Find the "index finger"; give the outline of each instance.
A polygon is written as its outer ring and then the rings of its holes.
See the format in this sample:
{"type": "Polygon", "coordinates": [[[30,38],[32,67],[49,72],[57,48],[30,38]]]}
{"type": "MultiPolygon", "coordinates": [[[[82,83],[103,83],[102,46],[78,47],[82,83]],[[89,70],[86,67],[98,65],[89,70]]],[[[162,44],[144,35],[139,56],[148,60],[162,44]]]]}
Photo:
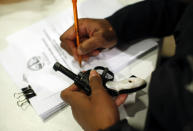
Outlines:
{"type": "MultiPolygon", "coordinates": [[[[74,26],[71,26],[67,31],[62,34],[60,38],[61,42],[61,47],[67,51],[70,55],[74,56],[75,60],[78,60],[78,56],[76,42],[76,35],[74,26]]],[[[88,37],[88,33],[84,24],[83,25],[84,21],[85,20],[80,20],[79,32],[80,40],[81,42],[87,39],[88,37]]]]}
{"type": "Polygon", "coordinates": [[[125,102],[128,96],[128,94],[121,94],[120,96],[119,94],[115,100],[115,103],[117,106],[118,107],[125,102]]]}
{"type": "Polygon", "coordinates": [[[74,56],[76,53],[76,49],[75,42],[76,38],[75,33],[73,27],[70,27],[67,31],[62,34],[60,38],[61,42],[61,47],[67,51],[70,55],[74,56]]]}
{"type": "Polygon", "coordinates": [[[74,30],[74,26],[72,26],[67,30],[60,36],[60,40],[62,41],[67,39],[68,40],[74,41],[76,39],[76,35],[74,30]]]}

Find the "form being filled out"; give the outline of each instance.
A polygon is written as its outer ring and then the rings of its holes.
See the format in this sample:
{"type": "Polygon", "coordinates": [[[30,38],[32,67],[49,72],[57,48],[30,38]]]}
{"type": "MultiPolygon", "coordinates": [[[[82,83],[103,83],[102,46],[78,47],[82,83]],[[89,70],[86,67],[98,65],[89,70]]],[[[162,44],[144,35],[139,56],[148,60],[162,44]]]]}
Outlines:
{"type": "MultiPolygon", "coordinates": [[[[134,60],[141,56],[147,52],[157,47],[157,41],[150,39],[141,41],[135,44],[130,45],[124,48],[115,47],[110,49],[106,49],[102,51],[99,55],[95,57],[91,57],[87,62],[82,62],[82,68],[80,68],[78,62],[63,49],[60,46],[60,37],[69,27],[73,25],[73,12],[71,7],[63,12],[55,16],[50,17],[43,20],[21,31],[14,34],[7,38],[9,44],[7,48],[0,52],[0,57],[1,63],[5,68],[20,89],[27,85],[31,86],[36,95],[28,100],[39,116],[44,120],[54,113],[62,108],[66,105],[64,101],[60,98],[60,92],[64,89],[71,85],[73,81],[64,75],[55,72],[52,68],[55,62],[60,62],[67,68],[75,73],[79,73],[80,71],[85,70],[92,69],[97,66],[102,66],[107,67],[115,74],[128,65],[134,60]]],[[[123,6],[115,0],[108,0],[99,2],[99,0],[93,0],[83,3],[79,7],[79,17],[83,17],[102,18],[106,17],[110,15],[117,10],[123,6]],[[85,7],[90,7],[86,9],[92,11],[87,12],[85,7]],[[102,8],[103,5],[109,6],[105,8],[102,8]]],[[[127,43],[122,45],[128,45],[127,43]]]]}

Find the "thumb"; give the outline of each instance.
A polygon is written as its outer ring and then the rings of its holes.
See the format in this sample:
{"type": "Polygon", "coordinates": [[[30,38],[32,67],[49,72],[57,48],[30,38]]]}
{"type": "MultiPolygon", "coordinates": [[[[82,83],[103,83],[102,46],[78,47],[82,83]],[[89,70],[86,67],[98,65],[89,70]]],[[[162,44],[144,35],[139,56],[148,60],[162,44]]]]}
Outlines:
{"type": "Polygon", "coordinates": [[[80,92],[78,88],[73,84],[74,85],[72,85],[64,90],[62,91],[60,95],[63,100],[68,104],[71,106],[78,106],[80,107],[85,106],[87,105],[89,101],[88,96],[81,92],[80,92]]]}
{"type": "Polygon", "coordinates": [[[78,54],[81,55],[85,55],[97,49],[98,48],[100,48],[99,45],[98,41],[96,37],[91,37],[93,38],[90,38],[81,43],[79,47],[78,48],[78,54]]]}
{"type": "Polygon", "coordinates": [[[95,70],[91,70],[89,78],[89,82],[92,92],[92,96],[98,94],[98,95],[102,93],[102,92],[106,92],[103,86],[101,77],[100,76],[95,70]]]}

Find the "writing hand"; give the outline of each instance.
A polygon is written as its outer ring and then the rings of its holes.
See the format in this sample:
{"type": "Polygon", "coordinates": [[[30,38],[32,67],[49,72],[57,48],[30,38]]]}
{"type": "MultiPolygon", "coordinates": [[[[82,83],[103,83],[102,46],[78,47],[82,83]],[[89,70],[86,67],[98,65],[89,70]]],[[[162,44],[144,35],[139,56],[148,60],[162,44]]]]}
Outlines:
{"type": "Polygon", "coordinates": [[[72,26],[65,32],[63,34],[60,38],[61,42],[61,47],[65,49],[67,52],[73,56],[74,56],[75,60],[78,60],[78,55],[82,55],[83,60],[88,60],[88,58],[92,56],[96,56],[100,53],[100,49],[103,48],[110,48],[114,46],[117,42],[117,40],[115,32],[110,24],[107,20],[103,19],[80,19],[79,22],[79,27],[80,45],[78,49],[76,46],[76,37],[74,29],[74,26],[72,26]]]}

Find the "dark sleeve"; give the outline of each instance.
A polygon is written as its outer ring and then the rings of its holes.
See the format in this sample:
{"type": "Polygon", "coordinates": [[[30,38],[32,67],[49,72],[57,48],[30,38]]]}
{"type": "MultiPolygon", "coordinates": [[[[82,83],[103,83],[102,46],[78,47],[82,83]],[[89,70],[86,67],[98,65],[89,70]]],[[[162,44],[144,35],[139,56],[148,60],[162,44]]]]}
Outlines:
{"type": "Polygon", "coordinates": [[[145,131],[192,131],[193,129],[193,58],[190,54],[186,56],[175,56],[166,62],[159,66],[156,70],[152,75],[152,77],[149,89],[149,107],[147,116],[146,123],[145,131]]]}
{"type": "Polygon", "coordinates": [[[109,21],[115,30],[117,34],[118,40],[126,42],[134,40],[139,39],[150,37],[161,37],[172,34],[173,33],[177,23],[181,16],[187,4],[180,2],[180,0],[147,0],[142,2],[141,2],[131,5],[125,7],[106,19],[109,21]]]}
{"type": "Polygon", "coordinates": [[[102,131],[138,131],[136,130],[130,126],[129,125],[126,119],[123,120],[119,121],[119,122],[112,126],[104,130],[99,130],[102,131]]]}

